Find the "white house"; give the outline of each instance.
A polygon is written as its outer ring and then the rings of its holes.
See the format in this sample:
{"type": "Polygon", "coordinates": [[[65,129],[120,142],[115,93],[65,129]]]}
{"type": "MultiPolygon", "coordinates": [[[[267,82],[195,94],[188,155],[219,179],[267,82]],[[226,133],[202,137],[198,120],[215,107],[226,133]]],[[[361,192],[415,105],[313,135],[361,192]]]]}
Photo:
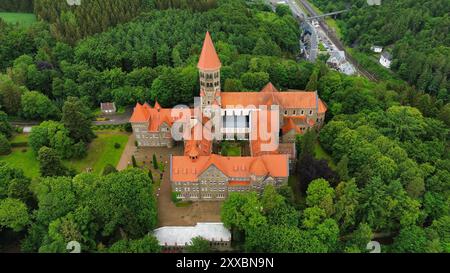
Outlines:
{"type": "Polygon", "coordinates": [[[371,47],[371,50],[376,53],[381,53],[383,50],[383,48],[384,47],[375,45],[371,47]]]}
{"type": "Polygon", "coordinates": [[[390,68],[392,61],[392,55],[388,52],[385,51],[385,53],[384,51],[382,55],[381,53],[380,61],[379,59],[380,64],[387,68],[390,68]]]}
{"type": "Polygon", "coordinates": [[[346,60],[345,53],[344,51],[333,51],[330,53],[330,57],[327,61],[327,65],[334,69],[343,73],[347,75],[353,75],[356,73],[356,69],[346,60]]]}
{"type": "Polygon", "coordinates": [[[101,112],[104,114],[112,114],[116,112],[117,110],[115,103],[101,103],[101,112]]]}
{"type": "Polygon", "coordinates": [[[377,6],[381,5],[381,2],[383,1],[379,0],[367,0],[367,4],[370,6],[372,6],[377,5],[377,6]]]}
{"type": "Polygon", "coordinates": [[[210,241],[212,247],[219,248],[228,247],[231,242],[231,232],[225,227],[223,223],[198,223],[194,226],[168,226],[159,228],[153,231],[160,245],[166,248],[181,249],[190,244],[191,244],[192,239],[199,236],[209,241],[210,241]]]}

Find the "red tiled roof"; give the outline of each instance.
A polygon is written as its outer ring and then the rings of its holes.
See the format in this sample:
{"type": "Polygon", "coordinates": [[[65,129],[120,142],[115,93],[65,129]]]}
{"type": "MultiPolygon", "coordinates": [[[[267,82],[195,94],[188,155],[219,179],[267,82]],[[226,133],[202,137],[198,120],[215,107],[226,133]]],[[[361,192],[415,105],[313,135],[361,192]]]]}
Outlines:
{"type": "Polygon", "coordinates": [[[286,121],[285,125],[282,127],[282,131],[284,135],[285,134],[295,129],[296,133],[301,133],[301,129],[295,124],[293,119],[291,118],[287,118],[286,121]]]}
{"type": "MultiPolygon", "coordinates": [[[[253,106],[263,105],[267,105],[268,101],[279,105],[284,108],[317,108],[318,105],[321,106],[320,99],[318,104],[317,97],[315,92],[296,91],[282,92],[264,92],[221,92],[221,99],[222,107],[241,105],[245,107],[246,106],[255,105],[253,106]]],[[[322,107],[324,106],[322,102],[322,107]]]]}
{"type": "Polygon", "coordinates": [[[263,160],[259,157],[258,157],[251,163],[250,168],[250,172],[258,176],[263,176],[268,174],[268,171],[265,165],[263,160]]]}
{"type": "Polygon", "coordinates": [[[318,112],[321,113],[325,113],[327,110],[328,109],[326,104],[320,99],[319,100],[319,107],[318,112]]]}
{"type": "Polygon", "coordinates": [[[269,82],[260,92],[266,93],[279,92],[271,82],[269,82]]]}
{"type": "Polygon", "coordinates": [[[246,178],[253,174],[258,176],[269,175],[273,177],[288,177],[288,155],[265,155],[258,157],[225,157],[213,154],[209,156],[199,156],[197,160],[192,160],[187,156],[172,156],[172,181],[177,182],[194,182],[198,181],[198,176],[210,167],[214,166],[227,176],[232,177],[246,178]],[[261,161],[254,164],[255,161],[261,161]]]}
{"type": "Polygon", "coordinates": [[[130,117],[130,122],[147,122],[149,118],[149,114],[148,109],[151,108],[151,107],[146,104],[142,105],[138,103],[137,103],[135,107],[131,119],[130,117]],[[148,107],[145,106],[147,105],[148,107]]]}
{"type": "Polygon", "coordinates": [[[221,68],[221,63],[214,46],[213,42],[209,33],[210,32],[207,32],[204,41],[202,50],[198,64],[197,68],[204,70],[217,70],[221,68]]]}
{"type": "Polygon", "coordinates": [[[162,108],[156,101],[154,109],[146,103],[142,105],[138,103],[134,109],[130,122],[133,123],[148,122],[148,132],[156,132],[160,130],[161,125],[165,124],[170,127],[172,126],[175,121],[180,118],[174,118],[171,116],[172,112],[172,109],[166,109],[162,108]]]}

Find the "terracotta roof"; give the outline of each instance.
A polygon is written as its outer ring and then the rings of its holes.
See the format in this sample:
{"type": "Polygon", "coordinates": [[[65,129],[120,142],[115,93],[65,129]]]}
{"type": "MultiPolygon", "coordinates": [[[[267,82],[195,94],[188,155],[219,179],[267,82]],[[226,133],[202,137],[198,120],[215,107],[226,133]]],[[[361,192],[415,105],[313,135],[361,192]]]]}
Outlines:
{"type": "Polygon", "coordinates": [[[258,157],[251,163],[250,168],[250,172],[258,176],[263,176],[268,174],[268,171],[265,165],[263,160],[259,157],[258,157]]]}
{"type": "Polygon", "coordinates": [[[130,117],[130,122],[134,123],[139,122],[147,122],[149,118],[149,114],[148,109],[152,107],[149,107],[151,106],[145,107],[146,104],[142,105],[138,103],[137,103],[135,107],[131,119],[130,117]]]}
{"type": "Polygon", "coordinates": [[[326,104],[320,99],[319,100],[319,108],[318,112],[321,113],[325,113],[327,110],[328,109],[326,104]]]}
{"type": "Polygon", "coordinates": [[[185,131],[183,136],[185,140],[184,155],[191,157],[206,156],[211,154],[212,146],[212,141],[208,140],[212,138],[211,133],[208,127],[202,125],[202,123],[195,119],[196,123],[192,127],[189,136],[189,131],[185,131]]]}
{"type": "MultiPolygon", "coordinates": [[[[284,108],[317,108],[318,103],[317,100],[316,92],[295,91],[283,92],[269,92],[221,92],[221,99],[222,107],[241,105],[245,107],[246,106],[252,105],[256,106],[261,105],[267,105],[267,103],[271,101],[279,105],[284,108]]],[[[319,108],[321,104],[319,101],[319,108]]]]}
{"type": "Polygon", "coordinates": [[[130,123],[148,122],[148,132],[159,132],[161,125],[165,124],[170,127],[171,127],[176,120],[179,120],[179,118],[174,118],[171,116],[172,112],[172,109],[166,109],[162,108],[156,101],[154,109],[146,103],[142,105],[138,103],[134,109],[132,116],[130,119],[130,123]]]}
{"type": "Polygon", "coordinates": [[[285,124],[282,128],[283,135],[293,130],[297,131],[295,132],[297,133],[301,133],[301,129],[295,123],[293,118],[289,117],[285,118],[285,124]]]}
{"type": "Polygon", "coordinates": [[[209,156],[199,156],[197,160],[192,160],[187,156],[172,156],[172,181],[177,182],[196,182],[201,173],[208,169],[209,167],[214,166],[217,168],[228,177],[233,178],[246,178],[253,174],[258,176],[267,175],[274,177],[288,177],[288,155],[264,155],[260,157],[224,157],[216,154],[212,154],[209,156]]]}
{"type": "MultiPolygon", "coordinates": [[[[261,114],[265,113],[259,110],[255,115],[253,120],[254,124],[252,124],[252,128],[255,128],[254,133],[250,142],[250,148],[252,156],[258,156],[270,154],[278,154],[276,147],[272,147],[276,149],[269,151],[262,151],[262,145],[270,145],[272,140],[272,136],[271,134],[272,130],[271,115],[271,111],[265,110],[267,115],[267,120],[265,120],[266,124],[265,124],[260,120],[261,114]],[[266,128],[260,127],[260,126],[266,125],[266,128]],[[260,129],[261,133],[257,133],[260,129]]],[[[278,135],[278,130],[274,129],[277,133],[278,135]]]]}
{"type": "Polygon", "coordinates": [[[209,33],[210,32],[207,32],[204,41],[202,50],[198,64],[197,68],[204,70],[217,70],[221,68],[221,63],[214,46],[213,42],[209,33]]]}
{"type": "Polygon", "coordinates": [[[275,92],[279,92],[270,81],[260,92],[268,93],[275,92]]]}

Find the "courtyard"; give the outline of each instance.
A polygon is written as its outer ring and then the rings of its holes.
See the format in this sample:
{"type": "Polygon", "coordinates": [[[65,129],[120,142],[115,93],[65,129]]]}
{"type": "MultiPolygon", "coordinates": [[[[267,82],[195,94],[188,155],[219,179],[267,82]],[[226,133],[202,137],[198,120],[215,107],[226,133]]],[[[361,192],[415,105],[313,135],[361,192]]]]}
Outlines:
{"type": "Polygon", "coordinates": [[[170,155],[183,155],[183,144],[179,144],[172,148],[162,148],[156,147],[138,148],[134,153],[137,165],[142,168],[150,169],[156,185],[155,190],[157,195],[158,209],[158,227],[169,226],[193,226],[199,222],[220,222],[220,211],[222,202],[188,202],[175,204],[172,200],[172,191],[170,183],[170,155]],[[155,155],[160,166],[157,171],[153,166],[153,154],[155,155]]]}

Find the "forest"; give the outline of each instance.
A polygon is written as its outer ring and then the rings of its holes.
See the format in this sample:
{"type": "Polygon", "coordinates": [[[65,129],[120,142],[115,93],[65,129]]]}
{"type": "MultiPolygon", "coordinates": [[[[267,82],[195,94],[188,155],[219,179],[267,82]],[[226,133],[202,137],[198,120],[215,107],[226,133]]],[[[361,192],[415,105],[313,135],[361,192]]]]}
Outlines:
{"type": "Polygon", "coordinates": [[[29,12],[29,13],[33,12],[33,1],[35,0],[2,0],[0,4],[0,12],[29,12]]]}
{"type": "Polygon", "coordinates": [[[36,1],[36,12],[41,20],[28,28],[0,22],[0,155],[11,152],[14,119],[40,121],[30,135],[29,144],[40,165],[38,177],[27,177],[23,171],[3,162],[0,167],[0,248],[15,243],[22,252],[65,252],[65,242],[76,240],[83,243],[83,252],[161,252],[155,237],[147,235],[157,224],[157,213],[152,174],[133,168],[120,172],[108,167],[101,174],[81,173],[65,166],[62,160],[86,157],[86,147],[96,138],[91,125],[93,111],[103,101],[114,101],[120,106],[130,106],[138,102],[158,102],[165,107],[191,102],[199,89],[196,65],[206,29],[210,31],[222,62],[222,87],[224,92],[258,90],[270,81],[282,90],[291,89],[317,90],[328,106],[327,123],[320,132],[312,131],[298,138],[298,170],[289,187],[277,189],[268,186],[262,195],[251,193],[232,194],[224,203],[221,218],[231,230],[238,250],[253,252],[366,252],[367,241],[374,238],[384,239],[383,252],[450,252],[450,147],[449,143],[450,107],[438,93],[424,93],[406,83],[392,80],[373,82],[360,77],[343,75],[327,68],[323,62],[312,63],[296,60],[300,30],[290,14],[272,12],[258,1],[257,5],[239,0],[193,1],[191,6],[186,6],[187,1],[169,1],[173,6],[159,6],[158,2],[130,1],[137,5],[113,23],[98,7],[90,9],[93,15],[85,16],[74,8],[64,7],[68,22],[78,22],[73,25],[61,24],[64,20],[56,15],[61,11],[60,1],[36,1]],[[329,160],[318,159],[313,148],[318,144],[331,156],[329,160]],[[92,16],[104,22],[101,26],[93,26],[92,16]],[[139,4],[145,2],[147,9],[139,10],[139,4]],[[76,34],[71,31],[81,29],[85,32],[76,34]]]}
{"type": "Polygon", "coordinates": [[[367,0],[339,0],[335,1],[319,0],[310,0],[324,12],[340,10],[350,7],[350,12],[344,14],[340,17],[339,24],[342,29],[344,40],[348,45],[369,54],[371,46],[376,45],[382,46],[393,54],[393,62],[391,67],[401,78],[421,91],[428,93],[447,103],[450,99],[448,91],[450,87],[449,79],[450,75],[450,38],[448,34],[450,30],[450,2],[446,0],[383,0],[381,6],[368,6],[367,0]]]}
{"type": "Polygon", "coordinates": [[[323,68],[319,75],[318,88],[331,110],[328,123],[319,133],[312,131],[298,137],[298,165],[294,187],[281,188],[278,192],[271,188],[266,188],[262,196],[253,193],[232,195],[225,202],[222,212],[222,221],[233,230],[234,238],[239,238],[242,250],[253,252],[310,252],[314,253],[339,252],[357,253],[366,252],[367,241],[374,238],[385,242],[382,247],[382,252],[450,252],[449,210],[450,201],[449,126],[436,119],[424,117],[419,110],[402,102],[402,89],[385,83],[374,83],[362,78],[350,77],[323,68]],[[314,146],[318,142],[330,154],[337,167],[332,167],[327,160],[315,158],[314,146]]]}

